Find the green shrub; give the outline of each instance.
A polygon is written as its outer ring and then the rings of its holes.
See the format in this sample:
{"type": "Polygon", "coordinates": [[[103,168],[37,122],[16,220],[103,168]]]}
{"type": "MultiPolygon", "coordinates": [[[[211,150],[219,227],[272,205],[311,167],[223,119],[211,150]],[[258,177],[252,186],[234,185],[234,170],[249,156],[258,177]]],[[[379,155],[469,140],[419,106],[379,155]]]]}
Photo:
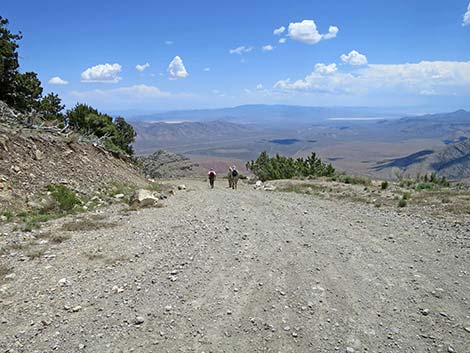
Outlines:
{"type": "Polygon", "coordinates": [[[411,193],[407,192],[408,193],[404,193],[402,196],[402,198],[403,200],[407,200],[411,199],[411,193]]]}
{"type": "Polygon", "coordinates": [[[253,172],[259,180],[263,181],[281,179],[290,179],[298,177],[334,176],[335,170],[331,164],[325,163],[313,153],[308,158],[299,158],[295,159],[291,157],[287,157],[277,154],[273,157],[270,157],[265,150],[255,161],[251,161],[246,164],[247,169],[253,172]]]}
{"type": "Polygon", "coordinates": [[[372,183],[371,179],[367,177],[359,176],[353,176],[341,174],[339,174],[333,179],[336,181],[341,182],[347,184],[370,186],[372,183]]]}
{"type": "Polygon", "coordinates": [[[10,221],[13,217],[13,215],[14,217],[13,212],[9,211],[6,211],[1,214],[6,218],[6,221],[10,221]]]}
{"type": "Polygon", "coordinates": [[[415,188],[418,191],[426,190],[430,190],[434,189],[435,185],[435,184],[428,182],[420,182],[422,183],[418,183],[415,188]]]}
{"type": "Polygon", "coordinates": [[[387,189],[389,185],[388,181],[382,181],[381,185],[381,189],[384,190],[386,190],[387,189]]]}
{"type": "Polygon", "coordinates": [[[72,190],[63,185],[54,184],[48,186],[48,191],[51,192],[51,196],[56,200],[59,206],[60,211],[64,211],[66,212],[70,211],[75,207],[81,204],[81,201],[72,190]]]}
{"type": "Polygon", "coordinates": [[[131,125],[125,121],[123,117],[117,117],[113,122],[113,117],[106,114],[101,113],[97,110],[85,104],[77,104],[75,107],[67,111],[66,115],[69,120],[71,128],[84,134],[95,136],[104,140],[105,148],[115,153],[133,155],[132,143],[134,142],[136,135],[135,131],[131,125]]]}
{"type": "Polygon", "coordinates": [[[401,199],[398,204],[398,207],[402,208],[407,206],[407,202],[406,199],[401,199]]]}

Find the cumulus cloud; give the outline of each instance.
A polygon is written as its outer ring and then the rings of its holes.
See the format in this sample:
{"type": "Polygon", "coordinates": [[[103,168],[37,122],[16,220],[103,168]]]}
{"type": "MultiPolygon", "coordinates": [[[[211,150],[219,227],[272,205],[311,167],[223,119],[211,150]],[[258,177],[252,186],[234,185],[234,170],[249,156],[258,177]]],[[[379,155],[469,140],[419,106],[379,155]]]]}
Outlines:
{"type": "Polygon", "coordinates": [[[353,50],[347,54],[345,54],[341,55],[341,60],[345,63],[347,63],[353,66],[356,66],[367,65],[368,61],[367,62],[367,58],[365,55],[361,54],[355,50],[353,50]]]}
{"type": "Polygon", "coordinates": [[[56,77],[52,77],[48,82],[49,84],[56,85],[67,85],[69,82],[65,80],[58,76],[54,76],[56,77]]]}
{"type": "Polygon", "coordinates": [[[170,63],[167,70],[170,76],[170,79],[174,80],[188,77],[189,75],[184,65],[182,60],[179,56],[175,56],[173,60],[170,63]]]}
{"type": "Polygon", "coordinates": [[[251,52],[254,48],[250,46],[251,47],[240,46],[239,47],[232,49],[229,50],[229,53],[231,54],[235,54],[242,55],[240,54],[251,52]]]}
{"type": "Polygon", "coordinates": [[[210,67],[207,67],[203,69],[203,71],[208,72],[210,72],[211,68],[210,70],[210,67]]]}
{"type": "Polygon", "coordinates": [[[168,40],[164,42],[166,45],[171,45],[175,42],[168,40]]]}
{"type": "Polygon", "coordinates": [[[146,68],[150,67],[150,65],[148,62],[142,65],[138,64],[136,66],[136,70],[140,72],[143,72],[146,68]]]}
{"type": "Polygon", "coordinates": [[[338,32],[339,32],[339,28],[335,26],[329,26],[329,32],[325,34],[320,34],[317,28],[316,23],[312,20],[304,20],[301,22],[294,22],[289,24],[288,31],[288,36],[293,40],[299,41],[308,44],[315,44],[322,40],[330,39],[335,38],[338,32]]]}
{"type": "Polygon", "coordinates": [[[326,65],[322,63],[317,63],[314,68],[314,72],[318,73],[322,75],[329,75],[333,74],[337,71],[337,67],[335,63],[334,63],[327,65],[326,65]]]}
{"type": "Polygon", "coordinates": [[[281,44],[284,44],[287,40],[287,38],[280,38],[278,42],[281,44]]]}
{"type": "Polygon", "coordinates": [[[118,76],[122,69],[121,65],[116,63],[112,64],[105,63],[107,64],[103,64],[97,65],[87,69],[81,73],[82,82],[90,82],[111,83],[115,83],[119,82],[122,78],[118,76]]]}
{"type": "Polygon", "coordinates": [[[275,48],[271,45],[266,45],[262,47],[262,51],[271,51],[275,48]]]}
{"type": "Polygon", "coordinates": [[[463,21],[462,25],[465,26],[470,25],[470,2],[467,8],[467,10],[463,17],[463,21]]]}
{"type": "Polygon", "coordinates": [[[454,95],[464,91],[470,84],[470,62],[423,61],[418,63],[396,64],[372,64],[363,68],[359,68],[347,73],[338,71],[336,64],[317,64],[312,72],[303,79],[292,82],[288,79],[278,81],[275,85],[276,89],[284,91],[303,91],[334,94],[339,93],[355,95],[380,94],[395,94],[399,93],[420,95],[431,92],[436,95],[454,95]]]}
{"type": "Polygon", "coordinates": [[[280,35],[287,29],[283,26],[282,26],[278,28],[273,31],[273,34],[276,35],[280,35]]]}
{"type": "Polygon", "coordinates": [[[262,90],[264,88],[262,84],[260,83],[256,85],[256,89],[258,90],[262,90]]]}

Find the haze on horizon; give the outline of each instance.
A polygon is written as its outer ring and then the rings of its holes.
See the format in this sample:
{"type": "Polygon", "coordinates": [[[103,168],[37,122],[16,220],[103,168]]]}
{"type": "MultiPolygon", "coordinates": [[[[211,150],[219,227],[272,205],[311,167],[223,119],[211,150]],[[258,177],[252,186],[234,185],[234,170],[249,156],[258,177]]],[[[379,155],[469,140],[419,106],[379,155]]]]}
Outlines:
{"type": "Polygon", "coordinates": [[[121,1],[106,4],[87,0],[75,3],[52,0],[43,2],[6,0],[2,4],[2,15],[10,20],[10,30],[23,33],[20,50],[21,68],[37,72],[47,92],[57,92],[69,108],[77,102],[85,102],[105,111],[159,111],[181,109],[214,108],[247,104],[292,104],[310,106],[418,107],[438,111],[470,109],[470,5],[468,0],[457,0],[450,2],[417,0],[412,2],[401,0],[386,2],[367,0],[353,2],[299,1],[288,4],[269,1],[242,1],[232,2],[183,0],[176,3],[168,1],[130,3],[121,1]]]}

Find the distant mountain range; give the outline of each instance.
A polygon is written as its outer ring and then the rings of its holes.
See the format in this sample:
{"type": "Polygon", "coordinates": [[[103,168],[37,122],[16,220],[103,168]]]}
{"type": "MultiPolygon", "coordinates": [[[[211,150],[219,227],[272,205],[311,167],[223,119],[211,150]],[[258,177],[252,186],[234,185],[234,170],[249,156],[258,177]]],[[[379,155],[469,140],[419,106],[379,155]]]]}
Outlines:
{"type": "Polygon", "coordinates": [[[172,111],[138,116],[133,117],[133,120],[148,121],[209,121],[220,120],[245,124],[269,124],[272,126],[283,126],[291,124],[308,124],[320,122],[324,122],[331,118],[378,117],[396,117],[401,115],[399,110],[392,108],[352,107],[317,107],[286,105],[261,105],[244,105],[235,107],[215,109],[189,110],[172,111]]]}
{"type": "Polygon", "coordinates": [[[470,137],[470,112],[465,110],[459,110],[451,113],[429,114],[420,116],[406,117],[398,120],[388,121],[384,121],[377,124],[385,129],[383,130],[397,131],[405,137],[413,137],[442,138],[443,142],[446,139],[452,141],[462,136],[470,137]]]}
{"type": "Polygon", "coordinates": [[[316,150],[328,157],[336,158],[335,162],[347,171],[362,172],[379,177],[392,178],[398,174],[408,175],[436,172],[453,180],[470,178],[470,112],[463,110],[447,113],[410,116],[381,121],[371,121],[361,124],[344,121],[335,124],[328,121],[331,116],[339,117],[354,116],[366,117],[368,109],[352,108],[326,108],[252,105],[226,109],[191,111],[182,111],[158,115],[164,121],[148,121],[132,122],[138,136],[134,146],[139,155],[150,154],[159,149],[164,149],[197,157],[202,163],[207,156],[213,163],[215,158],[244,160],[253,159],[262,151],[298,157],[316,150]],[[188,119],[201,120],[179,122],[188,119]],[[225,119],[209,120],[216,117],[225,119]],[[403,149],[404,144],[410,149],[403,149]],[[248,124],[254,121],[258,124],[248,124]]]}
{"type": "Polygon", "coordinates": [[[248,136],[255,136],[261,132],[249,126],[223,121],[207,121],[205,122],[180,122],[176,123],[156,122],[133,122],[132,124],[137,133],[137,137],[134,146],[139,154],[145,154],[153,153],[157,149],[188,145],[200,146],[217,142],[221,145],[226,141],[238,138],[245,138],[248,136]]]}

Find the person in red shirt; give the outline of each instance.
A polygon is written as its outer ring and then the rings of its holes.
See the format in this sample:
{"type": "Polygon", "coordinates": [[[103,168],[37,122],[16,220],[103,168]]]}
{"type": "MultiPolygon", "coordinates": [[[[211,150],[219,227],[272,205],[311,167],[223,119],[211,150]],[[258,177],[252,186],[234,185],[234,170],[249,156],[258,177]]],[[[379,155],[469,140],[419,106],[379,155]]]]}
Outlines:
{"type": "Polygon", "coordinates": [[[214,186],[214,183],[216,178],[216,174],[215,170],[211,168],[208,173],[209,180],[210,186],[213,190],[214,186]]]}

